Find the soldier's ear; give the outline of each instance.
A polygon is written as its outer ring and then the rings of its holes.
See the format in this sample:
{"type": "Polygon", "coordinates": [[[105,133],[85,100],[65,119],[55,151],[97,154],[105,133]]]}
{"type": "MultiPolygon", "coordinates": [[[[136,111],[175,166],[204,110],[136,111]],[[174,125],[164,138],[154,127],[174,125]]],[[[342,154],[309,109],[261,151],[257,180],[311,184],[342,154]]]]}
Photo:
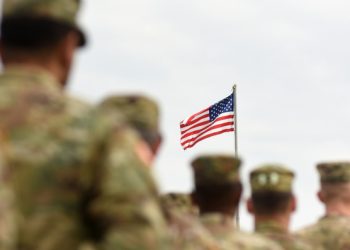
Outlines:
{"type": "Polygon", "coordinates": [[[1,39],[0,40],[0,57],[3,64],[3,43],[1,39]]]}
{"type": "Polygon", "coordinates": [[[319,200],[323,203],[325,202],[325,197],[323,192],[322,191],[318,191],[317,194],[319,200]]]}
{"type": "Polygon", "coordinates": [[[248,211],[250,214],[254,214],[255,213],[254,211],[254,207],[253,202],[251,198],[248,198],[246,202],[246,206],[248,211]]]}
{"type": "Polygon", "coordinates": [[[156,155],[157,155],[163,141],[163,137],[160,135],[159,134],[156,141],[155,141],[151,147],[152,147],[152,151],[156,157],[156,155]]]}
{"type": "Polygon", "coordinates": [[[291,199],[291,211],[294,212],[297,210],[297,201],[295,196],[293,195],[291,199]]]}
{"type": "Polygon", "coordinates": [[[78,43],[79,39],[77,33],[73,31],[71,31],[56,45],[55,54],[56,57],[59,64],[61,68],[61,75],[59,81],[64,85],[66,84],[71,67],[74,57],[77,46],[78,48],[78,43]]]}
{"type": "Polygon", "coordinates": [[[193,205],[198,206],[198,198],[195,191],[192,191],[191,194],[191,200],[193,205]]]}

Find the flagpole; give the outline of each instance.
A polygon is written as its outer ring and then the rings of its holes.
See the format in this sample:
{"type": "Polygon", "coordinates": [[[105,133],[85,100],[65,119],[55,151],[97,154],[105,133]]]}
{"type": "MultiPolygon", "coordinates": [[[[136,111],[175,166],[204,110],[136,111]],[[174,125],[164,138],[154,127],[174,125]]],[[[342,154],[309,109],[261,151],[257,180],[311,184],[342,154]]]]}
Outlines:
{"type": "MultiPolygon", "coordinates": [[[[235,157],[238,158],[238,134],[237,114],[237,85],[235,84],[234,83],[233,87],[234,111],[234,136],[235,134],[234,143],[234,149],[235,157]]],[[[240,207],[238,203],[236,214],[236,224],[238,231],[240,228],[240,216],[239,209],[240,207]]]]}
{"type": "Polygon", "coordinates": [[[237,86],[238,85],[234,84],[233,89],[234,105],[234,124],[235,132],[234,130],[235,138],[235,157],[238,158],[238,142],[237,137],[238,132],[237,115],[237,86]]]}

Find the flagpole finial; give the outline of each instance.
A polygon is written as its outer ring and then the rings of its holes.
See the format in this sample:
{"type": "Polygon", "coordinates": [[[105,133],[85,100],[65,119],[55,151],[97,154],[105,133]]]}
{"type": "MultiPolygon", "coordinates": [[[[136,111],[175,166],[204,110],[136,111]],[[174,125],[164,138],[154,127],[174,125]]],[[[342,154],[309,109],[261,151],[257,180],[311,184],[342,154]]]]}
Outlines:
{"type": "Polygon", "coordinates": [[[233,92],[236,92],[237,88],[237,85],[234,83],[232,88],[233,92]]]}

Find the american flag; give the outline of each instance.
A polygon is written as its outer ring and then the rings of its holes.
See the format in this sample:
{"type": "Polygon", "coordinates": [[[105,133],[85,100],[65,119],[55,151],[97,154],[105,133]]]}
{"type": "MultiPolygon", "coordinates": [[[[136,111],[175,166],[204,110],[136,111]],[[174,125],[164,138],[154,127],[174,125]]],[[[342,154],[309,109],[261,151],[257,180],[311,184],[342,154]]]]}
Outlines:
{"type": "Polygon", "coordinates": [[[184,120],[180,123],[181,137],[181,144],[184,149],[185,150],[194,146],[199,142],[212,136],[218,135],[226,132],[230,132],[234,131],[234,94],[231,95],[209,107],[195,114],[184,120]]]}

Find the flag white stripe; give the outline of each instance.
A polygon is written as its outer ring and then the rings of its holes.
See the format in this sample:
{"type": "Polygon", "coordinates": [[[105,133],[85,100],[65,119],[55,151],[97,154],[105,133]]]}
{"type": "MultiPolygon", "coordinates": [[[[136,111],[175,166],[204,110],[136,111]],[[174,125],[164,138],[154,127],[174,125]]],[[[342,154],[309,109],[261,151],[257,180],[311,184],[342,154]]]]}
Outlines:
{"type": "Polygon", "coordinates": [[[201,132],[202,133],[190,135],[188,137],[181,139],[181,144],[184,144],[188,142],[193,140],[197,140],[197,138],[199,138],[208,133],[211,131],[216,131],[222,128],[222,127],[226,127],[225,128],[229,126],[229,127],[233,127],[234,126],[233,121],[229,121],[231,122],[226,122],[226,124],[225,124],[220,127],[220,125],[213,127],[211,127],[206,130],[201,132]]]}
{"type": "Polygon", "coordinates": [[[209,108],[205,109],[201,111],[194,115],[190,116],[186,119],[181,122],[181,124],[185,124],[184,125],[188,123],[190,121],[192,121],[202,116],[207,114],[208,116],[209,114],[209,108]]]}
{"type": "MultiPolygon", "coordinates": [[[[196,139],[201,137],[210,131],[215,131],[221,129],[223,127],[228,127],[226,126],[234,127],[233,120],[230,121],[226,121],[226,123],[230,123],[232,124],[223,125],[220,127],[216,127],[217,125],[211,127],[205,130],[200,133],[190,135],[185,138],[181,139],[181,144],[186,143],[188,141],[192,140],[196,140],[196,139]]],[[[219,126],[220,126],[220,124],[218,125],[219,126]]]]}
{"type": "MultiPolygon", "coordinates": [[[[208,117],[207,117],[205,118],[204,118],[197,122],[188,126],[186,126],[181,128],[181,134],[185,133],[183,132],[185,131],[191,128],[191,129],[197,126],[196,125],[196,124],[200,124],[199,123],[207,121],[209,125],[210,121],[209,122],[210,118],[208,117]]],[[[226,112],[221,114],[213,121],[211,122],[215,122],[218,118],[224,117],[222,116],[234,115],[234,112],[226,112]]]]}
{"type": "Polygon", "coordinates": [[[232,126],[231,128],[217,132],[208,134],[208,135],[197,140],[192,144],[190,146],[184,147],[185,150],[189,148],[191,148],[201,141],[209,138],[215,136],[228,132],[234,132],[234,128],[232,126]]]}
{"type": "Polygon", "coordinates": [[[201,123],[207,122],[205,123],[208,124],[210,123],[209,118],[209,116],[208,116],[206,117],[205,117],[197,122],[191,125],[189,125],[185,127],[181,128],[181,132],[182,134],[188,132],[186,131],[196,127],[201,123]]]}

